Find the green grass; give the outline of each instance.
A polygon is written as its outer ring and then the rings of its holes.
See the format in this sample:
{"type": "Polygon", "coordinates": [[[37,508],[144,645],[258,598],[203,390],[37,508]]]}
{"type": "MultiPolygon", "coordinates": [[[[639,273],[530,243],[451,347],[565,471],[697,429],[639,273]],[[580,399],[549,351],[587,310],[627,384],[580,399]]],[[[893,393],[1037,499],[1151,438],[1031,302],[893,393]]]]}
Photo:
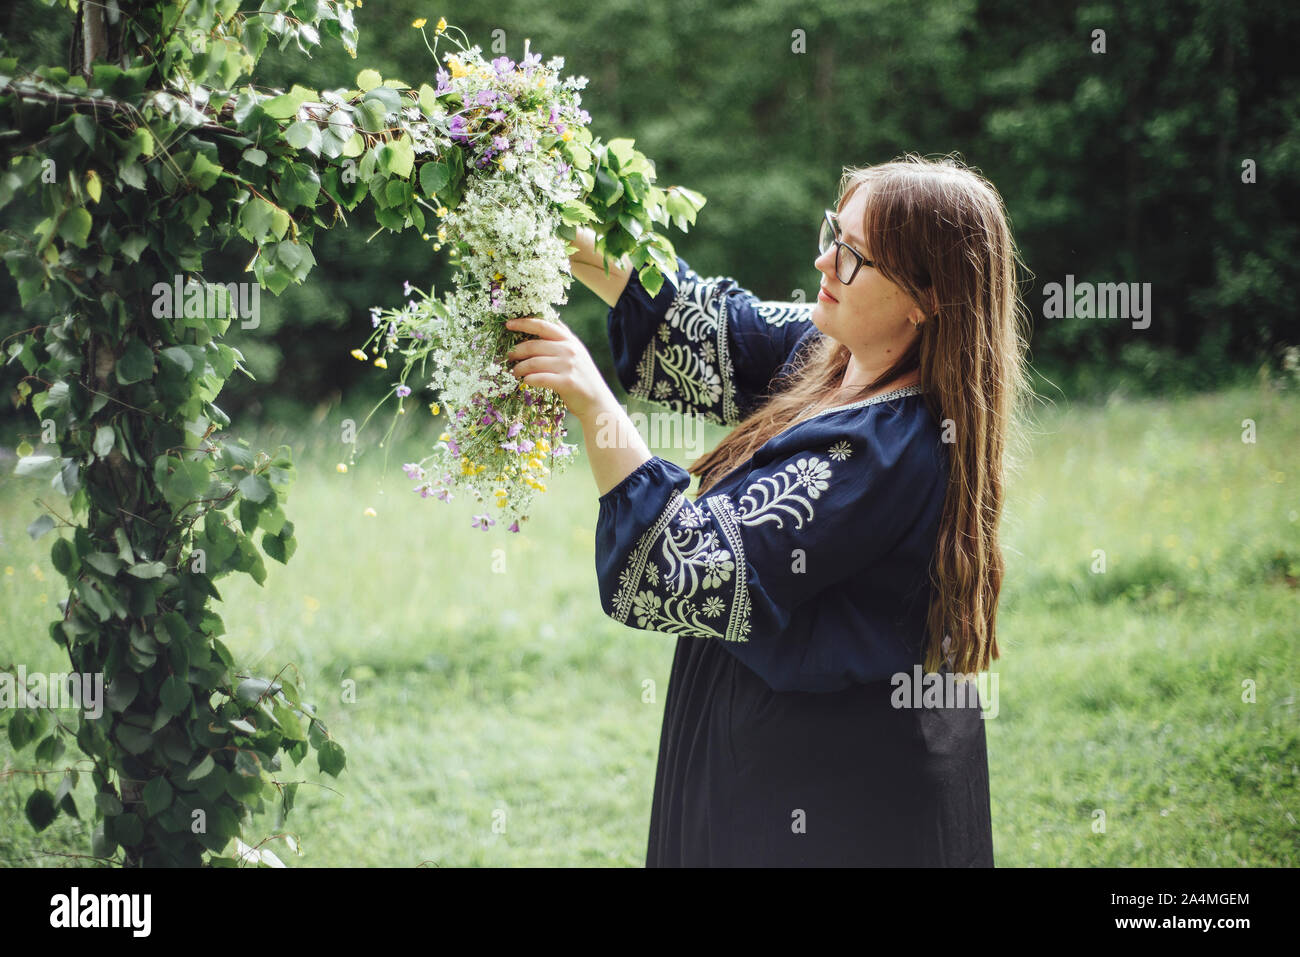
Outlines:
{"type": "MultiPolygon", "coordinates": [[[[1022,471],[1012,477],[1003,536],[1008,566],[999,622],[998,715],[988,722],[996,864],[1000,866],[1295,866],[1300,863],[1297,581],[1300,577],[1300,395],[1241,389],[1172,401],[1116,399],[1104,406],[1054,407],[1041,412],[1022,471]],[[1245,417],[1256,421],[1257,443],[1240,441],[1245,417]],[[1246,682],[1254,685],[1255,703],[1242,701],[1246,682]]],[[[293,443],[300,476],[286,503],[300,546],[286,567],[271,561],[265,588],[240,575],[220,579],[228,644],[243,666],[265,674],[291,663],[331,730],[348,750],[348,767],[338,781],[287,761],[280,779],[305,781],[289,823],[306,853],[296,858],[278,840],[269,845],[291,866],[642,865],[658,741],[674,639],[618,626],[599,611],[594,570],[595,489],[584,459],[553,481],[523,536],[471,530],[469,504],[417,499],[399,468],[437,433],[397,440],[384,482],[380,449],[342,475],[336,426],[304,424],[251,437],[256,448],[293,443]],[[341,700],[347,679],[355,681],[356,703],[341,700]],[[642,701],[645,681],[655,682],[654,701],[642,701]]],[[[0,583],[0,661],[53,672],[68,665],[46,633],[62,593],[47,559],[51,536],[32,543],[25,532],[37,495],[58,505],[47,486],[5,477],[0,493],[4,575],[0,583]]],[[[64,817],[35,835],[21,813],[32,776],[11,772],[0,778],[0,863],[60,866],[89,851],[88,824],[64,817]]],[[[0,770],[32,769],[32,750],[15,756],[0,736],[0,770]]],[[[92,809],[88,774],[75,793],[84,816],[92,809]]],[[[260,815],[250,833],[254,840],[273,832],[271,815],[260,815]]]]}

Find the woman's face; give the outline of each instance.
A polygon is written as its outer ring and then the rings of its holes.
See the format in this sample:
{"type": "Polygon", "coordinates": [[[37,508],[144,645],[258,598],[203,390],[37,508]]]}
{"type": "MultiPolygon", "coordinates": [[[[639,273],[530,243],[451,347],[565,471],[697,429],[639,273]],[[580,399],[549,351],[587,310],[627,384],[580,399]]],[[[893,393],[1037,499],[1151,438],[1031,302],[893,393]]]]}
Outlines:
{"type": "MultiPolygon", "coordinates": [[[[848,347],[856,355],[862,354],[885,364],[892,363],[918,333],[911,321],[924,321],[925,313],[899,286],[883,277],[875,267],[863,265],[848,285],[841,283],[836,274],[836,248],[834,244],[816,259],[815,266],[822,273],[821,286],[810,319],[824,334],[848,347]]],[[[869,184],[856,189],[838,215],[841,239],[869,261],[873,251],[867,246],[862,232],[869,184]]]]}

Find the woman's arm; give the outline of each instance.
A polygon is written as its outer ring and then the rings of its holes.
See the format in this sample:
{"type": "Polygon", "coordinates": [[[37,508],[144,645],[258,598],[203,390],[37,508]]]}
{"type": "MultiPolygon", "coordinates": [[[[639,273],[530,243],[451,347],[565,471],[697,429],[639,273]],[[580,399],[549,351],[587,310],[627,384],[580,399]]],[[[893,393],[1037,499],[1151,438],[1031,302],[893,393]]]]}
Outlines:
{"type": "Polygon", "coordinates": [[[609,272],[605,270],[602,256],[595,251],[596,233],[589,227],[578,227],[576,238],[570,242],[579,250],[569,256],[572,274],[611,308],[617,303],[632,273],[632,268],[626,256],[611,261],[609,272]]]}

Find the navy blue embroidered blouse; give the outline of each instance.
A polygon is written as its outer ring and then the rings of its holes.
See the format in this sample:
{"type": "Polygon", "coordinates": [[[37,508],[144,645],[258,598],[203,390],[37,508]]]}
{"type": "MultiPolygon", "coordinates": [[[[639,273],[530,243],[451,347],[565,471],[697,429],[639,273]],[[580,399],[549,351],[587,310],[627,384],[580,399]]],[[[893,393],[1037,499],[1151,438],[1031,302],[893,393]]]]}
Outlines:
{"type": "MultiPolygon", "coordinates": [[[[684,496],[692,477],[683,467],[655,455],[600,498],[595,550],[601,603],[607,614],[630,627],[719,643],[774,691],[830,692],[883,679],[921,663],[931,561],[948,477],[947,447],[918,387],[912,386],[808,415],[761,446],[753,457],[695,502],[684,496]]],[[[702,278],[679,258],[677,273],[651,298],[634,272],[607,319],[618,376],[631,395],[732,426],[760,405],[799,347],[820,334],[809,318],[813,304],[762,301],[727,277],[702,278]]]]}

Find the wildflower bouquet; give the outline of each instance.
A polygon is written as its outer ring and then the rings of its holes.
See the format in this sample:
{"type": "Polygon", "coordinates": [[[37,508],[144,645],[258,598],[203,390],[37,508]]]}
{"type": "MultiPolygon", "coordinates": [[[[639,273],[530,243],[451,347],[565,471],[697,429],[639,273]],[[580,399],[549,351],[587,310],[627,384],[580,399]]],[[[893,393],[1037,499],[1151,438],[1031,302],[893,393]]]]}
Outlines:
{"type": "MultiPolygon", "coordinates": [[[[672,221],[685,232],[706,200],[688,189],[655,187],[654,166],[625,139],[602,143],[589,133],[590,116],[580,105],[586,77],[561,77],[563,56],[545,62],[525,44],[522,62],[500,55],[488,63],[466,37],[454,41],[444,19],[438,22],[430,50],[436,61],[441,40],[454,47],[443,53],[435,87],[422,86],[418,103],[428,131],[412,139],[413,154],[429,153],[417,172],[437,229],[424,235],[436,251],[448,246],[455,271],[451,290],[440,297],[406,283],[402,308],[371,309],[374,332],[366,345],[384,369],[390,353],[406,360],[396,392],[399,402],[413,393],[408,380],[418,372],[438,399],[429,406],[435,416],[445,407],[447,424],[430,456],[403,466],[419,495],[450,501],[459,490],[490,506],[472,520],[481,530],[497,524],[494,511],[517,533],[536,492],[545,492],[545,477],[567,466],[577,447],[565,442],[564,406],[555,392],[522,384],[509,371],[504,356],[524,336],[503,327],[506,319],[527,314],[558,322],[555,304],[565,304],[571,276],[568,257],[576,226],[589,223],[598,235],[597,247],[610,259],[627,253],[648,290],[657,290],[677,265],[672,244],[653,227],[672,221]]],[[[369,360],[361,348],[353,355],[369,360]]]]}

